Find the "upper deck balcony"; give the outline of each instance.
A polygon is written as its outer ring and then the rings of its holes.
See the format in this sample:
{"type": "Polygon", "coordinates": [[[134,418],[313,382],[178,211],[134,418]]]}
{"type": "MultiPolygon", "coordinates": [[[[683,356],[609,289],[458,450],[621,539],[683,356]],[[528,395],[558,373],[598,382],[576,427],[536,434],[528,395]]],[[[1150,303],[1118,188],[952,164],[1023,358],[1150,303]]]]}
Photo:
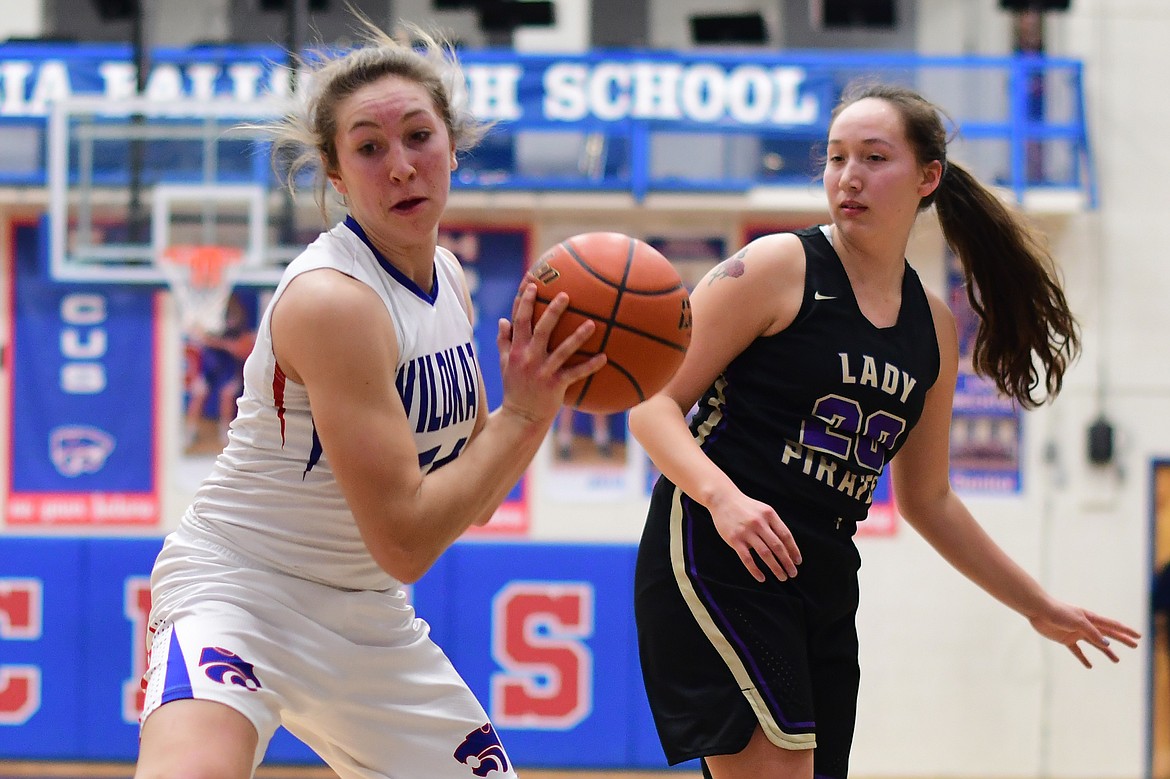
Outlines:
{"type": "MultiPolygon", "coordinates": [[[[945,108],[955,131],[949,154],[1030,211],[1073,212],[1096,208],[1097,188],[1086,117],[1081,61],[1040,57],[935,57],[881,53],[795,51],[760,53],[619,50],[574,54],[527,54],[501,50],[461,51],[472,109],[497,124],[481,145],[462,158],[454,182],[457,198],[604,193],[647,207],[671,198],[704,195],[712,206],[808,210],[824,202],[818,183],[821,147],[833,105],[848,82],[864,78],[908,84],[945,108]]],[[[279,49],[266,46],[195,47],[152,51],[143,99],[134,101],[136,71],[129,45],[0,44],[0,188],[49,188],[50,148],[48,127],[55,105],[88,104],[88,115],[65,127],[67,182],[115,188],[144,183],[274,183],[271,167],[253,147],[257,139],[223,142],[232,103],[241,106],[241,118],[255,119],[258,105],[276,105],[289,94],[292,79],[279,49]],[[183,120],[183,115],[216,103],[216,122],[183,120]]]]}

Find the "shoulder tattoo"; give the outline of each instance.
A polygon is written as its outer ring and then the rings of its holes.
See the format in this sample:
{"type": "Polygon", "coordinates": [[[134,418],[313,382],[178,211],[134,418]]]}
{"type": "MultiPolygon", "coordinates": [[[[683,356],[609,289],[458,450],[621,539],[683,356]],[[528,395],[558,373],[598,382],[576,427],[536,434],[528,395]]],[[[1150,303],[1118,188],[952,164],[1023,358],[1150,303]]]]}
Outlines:
{"type": "Polygon", "coordinates": [[[708,275],[708,286],[722,278],[738,278],[744,275],[746,268],[743,258],[746,256],[747,250],[746,247],[733,257],[724,261],[714,268],[708,275]]]}

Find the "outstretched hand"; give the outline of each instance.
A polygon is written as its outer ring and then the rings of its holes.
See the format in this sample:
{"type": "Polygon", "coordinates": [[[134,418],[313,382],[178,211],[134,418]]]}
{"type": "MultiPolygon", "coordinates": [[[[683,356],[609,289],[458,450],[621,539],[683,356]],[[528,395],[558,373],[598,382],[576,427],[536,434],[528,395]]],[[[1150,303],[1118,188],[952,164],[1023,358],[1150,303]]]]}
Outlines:
{"type": "Polygon", "coordinates": [[[1081,608],[1059,603],[1054,608],[1043,614],[1030,618],[1033,628],[1043,636],[1066,646],[1087,669],[1093,666],[1079,644],[1083,641],[1095,647],[1113,662],[1119,662],[1119,658],[1113,650],[1109,640],[1114,639],[1131,648],[1136,647],[1140,636],[1139,632],[1115,620],[1106,618],[1081,608]]]}
{"type": "Polygon", "coordinates": [[[550,349],[550,340],[555,327],[570,302],[565,292],[557,294],[535,322],[536,284],[528,283],[521,288],[514,302],[512,320],[499,320],[497,341],[504,392],[503,407],[528,419],[550,424],[563,404],[565,393],[569,386],[599,370],[606,362],[605,354],[598,354],[581,363],[569,365],[568,360],[588,340],[597,325],[591,320],[585,320],[563,341],[550,349]]]}

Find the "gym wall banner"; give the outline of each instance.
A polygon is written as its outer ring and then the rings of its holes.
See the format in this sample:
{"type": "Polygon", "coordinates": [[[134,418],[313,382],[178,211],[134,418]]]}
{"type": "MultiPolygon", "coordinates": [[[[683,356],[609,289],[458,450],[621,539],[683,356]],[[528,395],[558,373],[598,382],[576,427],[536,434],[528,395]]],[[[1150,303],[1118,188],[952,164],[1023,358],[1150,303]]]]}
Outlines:
{"type": "MultiPolygon", "coordinates": [[[[440,227],[439,244],[453,253],[462,265],[471,295],[475,343],[490,410],[501,404],[503,391],[496,339],[498,319],[512,317],[512,305],[531,252],[531,237],[528,227],[504,227],[477,225],[451,224],[440,227]]],[[[526,477],[521,477],[487,526],[470,528],[469,535],[524,536],[530,527],[526,495],[526,477]]]]}
{"type": "Polygon", "coordinates": [[[1021,491],[1021,412],[1016,403],[999,392],[992,381],[975,373],[972,364],[974,341],[980,321],[968,302],[960,263],[952,251],[946,250],[945,254],[948,303],[954,314],[959,336],[959,372],[954,399],[950,439],[951,479],[956,489],[970,493],[997,494],[1015,494],[1021,491]]]}
{"type": "MultiPolygon", "coordinates": [[[[631,599],[636,546],[621,544],[540,544],[497,540],[460,542],[447,551],[412,589],[415,609],[488,712],[510,755],[519,765],[569,769],[662,770],[667,766],[655,733],[641,678],[631,599]]],[[[136,755],[150,601],[149,574],[163,540],[157,538],[57,537],[0,537],[0,760],[132,761],[136,755]]],[[[283,728],[269,745],[265,760],[272,764],[321,766],[321,759],[283,728]]],[[[698,774],[696,760],[683,767],[698,774]]],[[[486,779],[499,775],[484,769],[486,779]]]]}
{"type": "MultiPolygon", "coordinates": [[[[799,59],[713,52],[685,59],[672,52],[610,52],[573,55],[518,54],[507,50],[461,51],[470,110],[483,120],[510,122],[522,119],[530,126],[603,125],[637,119],[670,122],[692,127],[755,127],[803,136],[827,126],[836,88],[832,75],[799,59]]],[[[0,44],[0,117],[20,118],[48,115],[51,104],[87,95],[118,101],[135,93],[136,71],[131,47],[118,44],[80,44],[32,47],[0,44]]],[[[198,101],[227,98],[245,102],[291,93],[290,70],[277,64],[286,59],[280,49],[263,44],[207,48],[158,48],[152,51],[143,94],[150,102],[198,101]]]]}
{"type": "Polygon", "coordinates": [[[7,522],[8,526],[151,526],[159,522],[158,468],[155,297],[153,289],[97,284],[60,284],[47,281],[39,271],[42,229],[30,223],[13,227],[13,279],[10,294],[12,344],[7,522]]]}
{"type": "MultiPolygon", "coordinates": [[[[728,251],[727,242],[723,237],[715,235],[665,235],[661,236],[646,236],[645,241],[669,259],[689,291],[693,291],[709,271],[725,259],[728,251]]],[[[662,474],[650,458],[643,451],[644,467],[644,493],[647,498],[652,494],[654,485],[662,474]]],[[[688,421],[695,410],[693,406],[687,415],[688,421]]]]}

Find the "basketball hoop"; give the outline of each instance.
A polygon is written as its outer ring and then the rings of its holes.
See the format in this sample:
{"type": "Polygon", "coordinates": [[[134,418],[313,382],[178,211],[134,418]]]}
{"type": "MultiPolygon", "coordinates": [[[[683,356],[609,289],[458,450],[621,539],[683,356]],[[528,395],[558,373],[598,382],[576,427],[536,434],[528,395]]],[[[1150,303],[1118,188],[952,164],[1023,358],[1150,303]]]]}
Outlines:
{"type": "Polygon", "coordinates": [[[184,332],[220,333],[224,330],[227,305],[244,256],[243,250],[233,247],[214,245],[175,245],[167,248],[156,260],[177,302],[184,332]]]}

